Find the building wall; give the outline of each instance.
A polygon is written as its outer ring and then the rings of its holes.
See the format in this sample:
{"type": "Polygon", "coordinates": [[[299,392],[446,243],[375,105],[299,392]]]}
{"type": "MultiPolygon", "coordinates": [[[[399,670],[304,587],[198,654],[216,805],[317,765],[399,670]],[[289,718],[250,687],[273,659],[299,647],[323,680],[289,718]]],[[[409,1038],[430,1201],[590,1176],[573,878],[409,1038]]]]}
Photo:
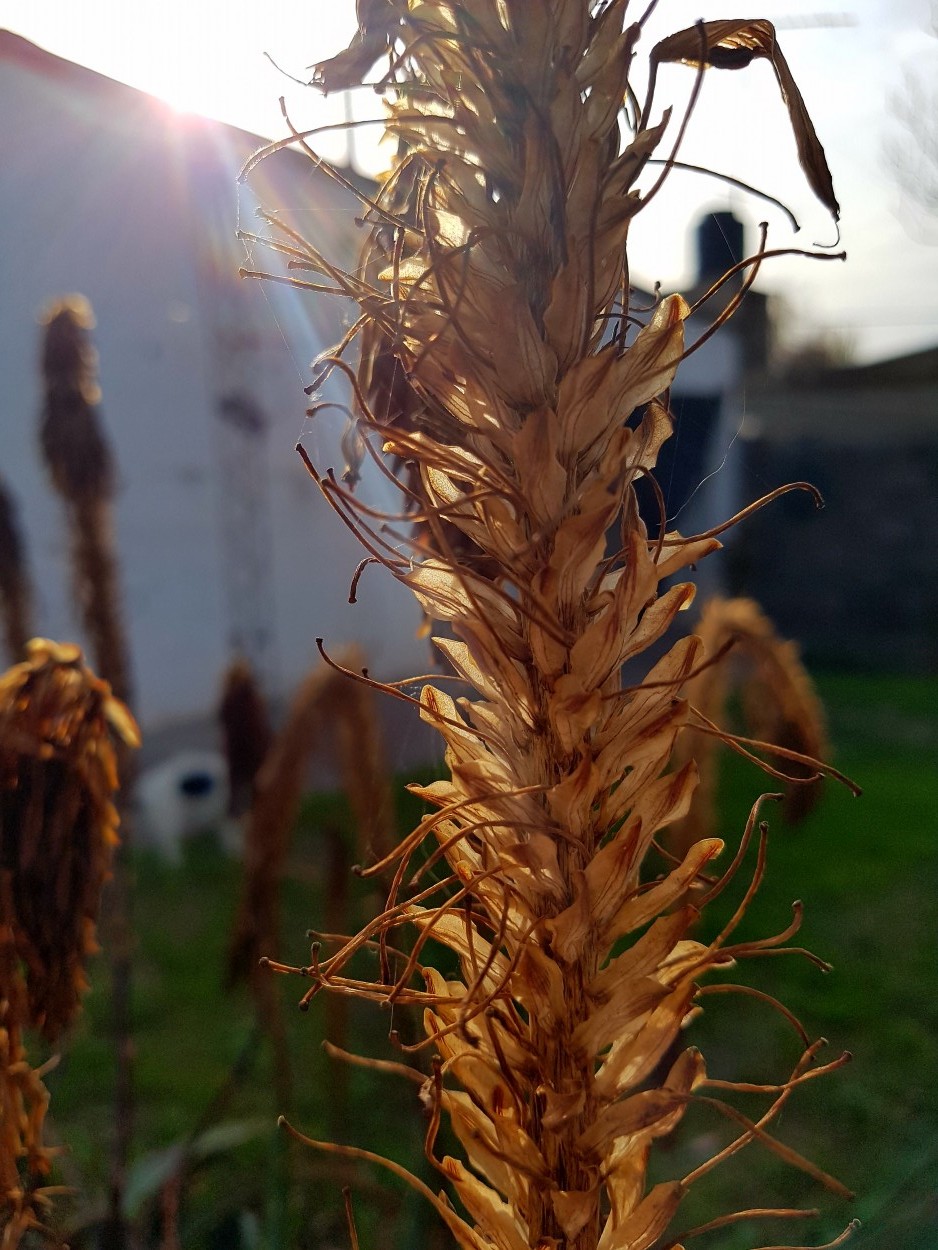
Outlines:
{"type": "Polygon", "coordinates": [[[818,486],[826,505],[818,512],[806,494],[789,494],[741,526],[733,553],[733,579],[737,590],[756,596],[784,635],[800,640],[810,661],[835,667],[912,672],[938,671],[938,513],[935,507],[935,485],[938,481],[938,441],[848,446],[817,440],[782,442],[762,438],[747,444],[747,479],[773,486],[792,481],[808,481],[818,486]]]}
{"type": "MultiPolygon", "coordinates": [[[[67,545],[59,505],[48,489],[35,435],[40,402],[38,314],[48,299],[79,291],[94,305],[105,425],[119,464],[118,533],[142,720],[150,725],[210,708],[232,643],[231,563],[231,491],[251,485],[266,510],[269,533],[260,583],[273,630],[269,651],[274,690],[288,690],[316,656],[314,639],[321,634],[333,648],[352,638],[362,643],[376,672],[397,676],[426,667],[425,645],[415,639],[418,617],[409,595],[381,572],[364,579],[358,607],[347,606],[348,583],[361,552],[312,484],[293,448],[303,431],[309,363],[340,335],[346,310],[331,301],[236,277],[238,265],[252,261],[276,270],[272,258],[235,241],[238,216],[253,230],[256,201],[273,203],[350,255],[352,240],[340,237],[338,223],[350,218],[350,202],[293,153],[275,155],[248,187],[238,187],[237,171],[259,141],[232,128],[176,114],[151,98],[40,53],[40,66],[0,55],[0,114],[17,122],[0,128],[0,336],[0,471],[17,498],[37,590],[38,632],[81,640],[69,595],[67,545]],[[249,396],[267,420],[267,436],[254,442],[255,467],[234,463],[218,413],[220,398],[231,393],[249,396]]],[[[305,433],[313,458],[341,468],[341,418],[305,433]]]]}

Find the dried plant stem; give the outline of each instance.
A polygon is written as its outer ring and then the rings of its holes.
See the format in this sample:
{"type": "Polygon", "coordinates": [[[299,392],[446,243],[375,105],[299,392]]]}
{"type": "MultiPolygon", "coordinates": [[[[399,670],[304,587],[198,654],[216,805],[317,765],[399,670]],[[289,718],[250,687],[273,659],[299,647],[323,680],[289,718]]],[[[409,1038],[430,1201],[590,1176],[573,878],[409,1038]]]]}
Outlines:
{"type": "Polygon", "coordinates": [[[252,669],[245,659],[239,658],[231,663],[224,677],[219,711],[229,775],[229,814],[237,817],[249,810],[253,801],[256,777],[270,749],[273,735],[267,706],[252,669]]]}

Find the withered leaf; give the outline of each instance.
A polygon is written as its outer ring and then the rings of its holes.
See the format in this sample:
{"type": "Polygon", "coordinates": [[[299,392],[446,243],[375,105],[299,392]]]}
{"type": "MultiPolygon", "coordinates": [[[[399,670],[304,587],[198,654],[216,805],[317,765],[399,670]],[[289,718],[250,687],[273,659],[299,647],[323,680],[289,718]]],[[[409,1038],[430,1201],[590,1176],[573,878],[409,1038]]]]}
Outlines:
{"type": "Polygon", "coordinates": [[[314,66],[313,84],[317,86],[326,94],[333,91],[346,90],[361,85],[363,78],[389,47],[393,38],[392,32],[400,23],[399,5],[393,0],[359,0],[356,5],[359,27],[348,46],[336,55],[314,66]]]}
{"type": "Polygon", "coordinates": [[[701,66],[704,47],[706,58],[702,63],[710,67],[736,69],[743,68],[757,58],[768,59],[772,65],[791,123],[802,168],[813,191],[835,219],[839,221],[840,211],[826,157],[802,96],[777,41],[774,25],[766,20],[745,21],[732,19],[708,22],[677,32],[658,43],[652,51],[652,64],[675,63],[701,66]]]}

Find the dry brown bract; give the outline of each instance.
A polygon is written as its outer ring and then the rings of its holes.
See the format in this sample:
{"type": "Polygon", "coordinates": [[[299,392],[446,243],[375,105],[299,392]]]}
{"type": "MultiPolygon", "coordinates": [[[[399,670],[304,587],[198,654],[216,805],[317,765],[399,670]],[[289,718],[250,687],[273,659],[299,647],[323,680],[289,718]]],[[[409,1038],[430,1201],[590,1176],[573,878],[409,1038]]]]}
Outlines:
{"type": "MultiPolygon", "coordinates": [[[[668,772],[676,741],[693,719],[681,690],[705,661],[699,638],[679,640],[635,686],[623,686],[622,668],[662,638],[694,595],[693,585],[658,586],[720,545],[713,535],[647,534],[633,490],[671,432],[667,393],[684,354],[688,305],[676,294],[660,302],[645,325],[630,310],[626,244],[630,221],[655,194],[637,185],[666,134],[671,111],[637,100],[628,80],[643,21],[626,26],[626,2],[571,0],[359,0],[360,33],[349,50],[318,68],[317,80],[330,90],[355,85],[383,53],[389,129],[402,157],[365,214],[371,246],[356,274],[342,273],[315,246],[271,222],[274,242],[309,288],[338,290],[357,301],[362,317],[325,361],[325,373],[343,372],[355,390],[361,451],[386,473],[385,452],[413,468],[400,478],[417,530],[402,529],[310,464],[325,496],[373,557],[413,590],[430,620],[448,628],[435,643],[470,697],[456,698],[427,683],[419,698],[421,713],[445,738],[450,779],[414,789],[435,810],[375,872],[397,865],[387,909],[361,932],[301,970],[318,989],[423,1008],[426,1037],[414,1047],[435,1054],[421,1093],[429,1121],[425,1150],[463,1210],[412,1177],[465,1250],[647,1250],[662,1243],[687,1187],[729,1155],[755,1140],[841,1193],[846,1191],[768,1131],[793,1089],[824,1071],[813,1045],[753,1120],[722,1097],[753,1088],[709,1081],[701,1053],[686,1048],[662,1077],[658,1070],[694,1009],[701,977],[738,959],[781,950],[799,924],[762,941],[734,942],[734,931],[764,868],[764,830],[754,879],[734,919],[710,942],[689,937],[698,910],[680,903],[693,882],[704,881],[700,906],[726,886],[741,857],[712,877],[723,842],[704,838],[664,872],[646,859],[659,831],[687,814],[698,776],[693,762],[668,772]],[[649,1186],[647,1170],[652,1143],[673,1130],[691,1102],[708,1105],[739,1127],[733,1142],[689,1175],[649,1186]],[[392,354],[414,397],[375,393],[392,354]],[[422,960],[428,938],[449,948],[458,971],[445,976],[422,960]],[[436,1155],[437,1129],[447,1114],[465,1158],[436,1155]],[[357,378],[342,354],[363,335],[364,368],[357,378]],[[435,848],[414,871],[409,865],[426,840],[435,848]],[[417,932],[412,948],[395,931],[417,932]]],[[[786,95],[808,177],[833,214],[837,211],[823,153],[766,23],[704,23],[657,46],[651,59],[695,62],[697,95],[704,70],[769,55],[786,95]]],[[[716,1222],[787,1213],[744,1211],[716,1222]]],[[[757,801],[742,842],[760,826],[757,801]]],[[[317,1143],[360,1159],[369,1152],[317,1143]]]]}

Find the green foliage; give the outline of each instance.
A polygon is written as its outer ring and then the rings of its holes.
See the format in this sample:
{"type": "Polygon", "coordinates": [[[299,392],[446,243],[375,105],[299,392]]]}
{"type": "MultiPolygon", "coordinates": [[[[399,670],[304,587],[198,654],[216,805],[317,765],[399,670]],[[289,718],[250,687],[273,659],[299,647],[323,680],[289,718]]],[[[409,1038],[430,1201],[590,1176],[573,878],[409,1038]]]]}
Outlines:
{"type": "MultiPolygon", "coordinates": [[[[934,935],[938,930],[938,850],[934,814],[938,807],[938,680],[839,674],[819,678],[819,692],[828,711],[837,765],[865,788],[859,800],[828,781],[822,806],[802,826],[788,830],[769,808],[768,874],[739,934],[779,930],[788,922],[792,900],[803,899],[806,917],[798,941],[836,966],[829,975],[792,956],[748,963],[735,979],[764,990],[794,1007],[811,1036],[828,1038],[830,1059],[848,1047],[855,1059],[843,1072],[798,1093],[785,1108],[778,1135],[839,1175],[858,1195],[855,1213],[864,1223],[850,1244],[861,1250],[932,1250],[938,1238],[938,1141],[938,977],[935,970],[934,935]]],[[[769,1081],[779,1053],[794,1054],[798,1043],[784,1020],[771,1033],[762,1027],[770,1009],[751,999],[723,997],[709,999],[706,1015],[697,1025],[713,1076],[769,1081]],[[757,1029],[762,1042],[758,1054],[732,1044],[757,1029]]],[[[713,1188],[743,1186],[756,1206],[791,1199],[791,1178],[784,1166],[752,1147],[712,1177],[713,1188]]],[[[753,770],[735,762],[725,767],[720,806],[727,834],[738,828],[752,802],[753,770]]],[[[726,1230],[710,1243],[731,1250],[755,1244],[750,1230],[726,1230]]],[[[832,1237],[843,1225],[843,1210],[832,1210],[823,1228],[832,1237]]],[[[686,1226],[708,1217],[690,1197],[686,1226]]],[[[719,1202],[719,1194],[708,1191],[706,1204],[719,1202]]],[[[806,1186],[805,1204],[814,1205],[806,1186]]]]}

